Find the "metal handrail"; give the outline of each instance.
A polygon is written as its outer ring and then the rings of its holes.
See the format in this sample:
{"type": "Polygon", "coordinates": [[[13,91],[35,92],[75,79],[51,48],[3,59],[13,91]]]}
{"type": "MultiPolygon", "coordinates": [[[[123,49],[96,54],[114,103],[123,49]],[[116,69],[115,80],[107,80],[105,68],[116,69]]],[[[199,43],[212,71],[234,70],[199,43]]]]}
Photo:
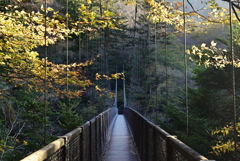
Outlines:
{"type": "Polygon", "coordinates": [[[139,155],[142,161],[195,161],[208,160],[208,159],[198,153],[176,138],[176,137],[169,134],[165,131],[148,120],[139,113],[136,111],[128,107],[124,107],[124,115],[127,121],[131,131],[139,155]]]}
{"type": "Polygon", "coordinates": [[[118,114],[118,108],[111,108],[101,113],[97,116],[91,120],[79,127],[56,140],[39,150],[35,152],[20,161],[50,161],[54,160],[59,161],[95,161],[100,160],[110,136],[114,123],[118,114]]]}

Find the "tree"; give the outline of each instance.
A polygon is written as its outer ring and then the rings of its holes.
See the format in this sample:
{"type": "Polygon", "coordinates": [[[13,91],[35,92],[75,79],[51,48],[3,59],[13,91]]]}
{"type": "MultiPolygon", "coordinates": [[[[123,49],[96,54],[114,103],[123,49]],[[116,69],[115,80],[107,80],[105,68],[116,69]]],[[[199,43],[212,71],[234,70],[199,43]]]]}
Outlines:
{"type": "MultiPolygon", "coordinates": [[[[231,52],[224,49],[217,48],[216,44],[213,40],[210,47],[203,43],[200,47],[193,46],[191,50],[188,51],[191,53],[191,59],[201,66],[194,70],[195,75],[194,79],[198,88],[191,91],[193,95],[191,101],[192,112],[199,117],[205,118],[211,122],[210,126],[211,126],[213,131],[212,134],[216,135],[217,145],[212,146],[214,153],[218,155],[225,154],[219,158],[229,160],[227,159],[232,158],[231,152],[236,150],[234,150],[234,142],[230,131],[234,130],[233,126],[221,128],[219,128],[227,123],[232,125],[232,119],[233,115],[232,108],[232,92],[233,94],[232,85],[232,66],[236,66],[235,71],[236,76],[239,75],[238,60],[238,54],[236,51],[236,56],[233,61],[232,58],[231,52]],[[214,115],[209,115],[210,113],[214,113],[214,115]],[[220,129],[221,130],[215,130],[215,128],[220,129]],[[230,153],[226,154],[227,150],[230,153]],[[202,100],[206,100],[203,103],[202,100]]],[[[217,39],[226,45],[230,45],[229,41],[221,39],[217,39]]],[[[237,41],[234,41],[234,48],[239,48],[237,41]]],[[[236,84],[236,91],[239,91],[239,86],[240,85],[236,84]]],[[[236,82],[238,82],[238,77],[236,77],[236,82]]],[[[237,105],[238,107],[238,101],[236,101],[237,105]]],[[[237,108],[237,113],[239,112],[237,108]]]]}

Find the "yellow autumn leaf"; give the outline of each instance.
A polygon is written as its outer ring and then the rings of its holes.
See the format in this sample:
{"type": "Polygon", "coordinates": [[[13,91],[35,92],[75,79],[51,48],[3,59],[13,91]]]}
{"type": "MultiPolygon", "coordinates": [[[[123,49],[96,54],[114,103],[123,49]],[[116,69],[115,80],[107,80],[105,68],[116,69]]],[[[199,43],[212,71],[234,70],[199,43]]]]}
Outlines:
{"type": "Polygon", "coordinates": [[[23,142],[24,145],[28,145],[28,143],[25,139],[23,142]]]}

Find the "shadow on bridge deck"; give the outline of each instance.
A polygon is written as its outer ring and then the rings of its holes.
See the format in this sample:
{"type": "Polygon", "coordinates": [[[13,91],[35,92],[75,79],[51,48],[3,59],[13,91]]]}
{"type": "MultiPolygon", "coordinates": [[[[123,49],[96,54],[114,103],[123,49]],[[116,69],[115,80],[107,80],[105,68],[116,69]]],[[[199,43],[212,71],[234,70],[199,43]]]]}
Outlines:
{"type": "Polygon", "coordinates": [[[129,161],[138,161],[138,156],[135,147],[134,148],[132,137],[130,133],[124,117],[123,115],[118,115],[118,116],[114,125],[112,133],[111,138],[108,144],[102,160],[105,161],[129,161]]]}

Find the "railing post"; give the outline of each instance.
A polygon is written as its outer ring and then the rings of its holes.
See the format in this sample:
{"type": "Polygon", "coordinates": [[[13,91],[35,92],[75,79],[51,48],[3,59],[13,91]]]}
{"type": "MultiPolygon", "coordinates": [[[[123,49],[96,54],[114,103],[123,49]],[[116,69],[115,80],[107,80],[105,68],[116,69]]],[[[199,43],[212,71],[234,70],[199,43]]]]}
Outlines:
{"type": "MultiPolygon", "coordinates": [[[[144,155],[144,147],[148,147],[148,137],[149,133],[148,129],[148,125],[149,124],[145,123],[145,131],[146,129],[144,140],[145,138],[145,145],[141,148],[143,148],[142,151],[143,149],[143,153],[144,155]]],[[[150,160],[148,159],[149,157],[149,148],[146,148],[146,150],[145,155],[146,153],[145,157],[146,161],[150,160]]]]}
{"type": "MultiPolygon", "coordinates": [[[[153,142],[153,157],[154,161],[156,161],[158,159],[157,156],[157,152],[156,143],[153,142]]],[[[153,131],[153,141],[157,140],[156,133],[156,129],[154,126],[153,131]]]]}
{"type": "Polygon", "coordinates": [[[66,137],[65,135],[63,136],[58,137],[64,139],[64,161],[69,161],[69,147],[67,135],[66,137]]]}
{"type": "Polygon", "coordinates": [[[166,144],[167,158],[166,160],[169,161],[173,161],[173,149],[170,143],[170,138],[171,136],[170,135],[166,137],[166,144]]]}
{"type": "Polygon", "coordinates": [[[79,139],[80,139],[79,142],[80,146],[78,147],[80,147],[80,151],[79,155],[81,155],[79,157],[80,161],[83,161],[83,154],[84,156],[83,151],[84,146],[83,143],[83,129],[84,128],[80,127],[82,132],[81,133],[79,139]]]}
{"type": "Polygon", "coordinates": [[[69,154],[68,148],[69,150],[68,140],[67,142],[67,137],[63,136],[61,137],[63,138],[65,142],[65,144],[64,148],[65,146],[64,150],[64,154],[65,158],[64,156],[65,160],[65,161],[69,161],[68,157],[69,159],[69,155],[68,152],[69,154]]]}
{"type": "Polygon", "coordinates": [[[96,152],[97,158],[100,158],[100,154],[101,152],[100,148],[101,144],[100,138],[99,135],[100,137],[100,132],[99,123],[100,119],[99,114],[96,118],[96,144],[97,142],[96,147],[96,152]]]}
{"type": "Polygon", "coordinates": [[[91,157],[90,156],[90,151],[91,147],[90,143],[91,145],[90,138],[91,140],[90,135],[91,137],[90,130],[90,123],[88,120],[82,127],[83,131],[83,135],[82,138],[83,136],[82,142],[83,140],[83,150],[82,148],[83,152],[83,158],[82,156],[83,161],[89,161],[91,157]]]}
{"type": "Polygon", "coordinates": [[[88,161],[93,161],[92,158],[93,158],[92,155],[92,125],[91,121],[88,122],[90,123],[89,130],[89,150],[88,148],[89,152],[89,158],[90,160],[88,161]]]}
{"type": "Polygon", "coordinates": [[[104,148],[103,135],[103,126],[102,128],[103,124],[103,113],[102,113],[98,116],[100,116],[99,125],[100,133],[100,137],[99,135],[100,139],[100,147],[101,155],[102,155],[104,148]]]}

